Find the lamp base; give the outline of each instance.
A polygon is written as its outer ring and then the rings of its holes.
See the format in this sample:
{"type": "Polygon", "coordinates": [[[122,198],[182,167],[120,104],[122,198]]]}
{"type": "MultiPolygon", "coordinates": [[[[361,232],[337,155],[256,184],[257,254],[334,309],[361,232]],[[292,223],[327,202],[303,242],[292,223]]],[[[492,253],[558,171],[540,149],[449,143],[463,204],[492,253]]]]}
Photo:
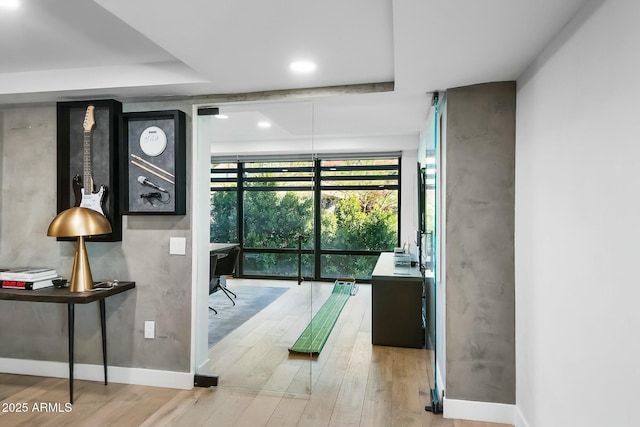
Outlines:
{"type": "Polygon", "coordinates": [[[88,257],[86,249],[84,236],[79,236],[78,239],[70,283],[70,292],[82,292],[93,289],[93,284],[92,275],[90,269],[88,257]]]}

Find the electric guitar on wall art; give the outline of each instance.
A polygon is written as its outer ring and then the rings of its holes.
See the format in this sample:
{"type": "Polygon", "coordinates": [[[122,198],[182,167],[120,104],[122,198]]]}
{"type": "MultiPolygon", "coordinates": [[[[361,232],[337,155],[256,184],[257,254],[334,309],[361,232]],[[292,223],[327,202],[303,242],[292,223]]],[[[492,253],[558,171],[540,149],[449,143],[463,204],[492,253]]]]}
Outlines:
{"type": "Polygon", "coordinates": [[[93,191],[94,185],[92,176],[91,159],[91,133],[95,124],[94,115],[95,108],[92,104],[87,107],[83,125],[84,134],[83,155],[83,177],[76,175],[73,179],[73,184],[76,206],[88,208],[96,211],[104,215],[103,205],[107,190],[106,186],[100,186],[99,190],[95,193],[93,191]]]}

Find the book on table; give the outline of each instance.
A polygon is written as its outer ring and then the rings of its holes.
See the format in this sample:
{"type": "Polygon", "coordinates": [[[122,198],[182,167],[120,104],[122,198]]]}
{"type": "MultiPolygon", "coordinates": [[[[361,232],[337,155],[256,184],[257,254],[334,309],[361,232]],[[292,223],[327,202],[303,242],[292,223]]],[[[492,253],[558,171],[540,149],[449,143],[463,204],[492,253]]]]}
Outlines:
{"type": "Polygon", "coordinates": [[[57,275],[56,277],[52,278],[34,281],[5,280],[0,280],[0,287],[4,289],[15,289],[32,290],[36,290],[40,289],[54,286],[53,279],[58,279],[57,275]]]}
{"type": "Polygon", "coordinates": [[[30,282],[55,278],[58,276],[56,270],[51,268],[37,267],[23,267],[19,268],[14,268],[3,271],[0,271],[0,280],[10,280],[30,282]]]}

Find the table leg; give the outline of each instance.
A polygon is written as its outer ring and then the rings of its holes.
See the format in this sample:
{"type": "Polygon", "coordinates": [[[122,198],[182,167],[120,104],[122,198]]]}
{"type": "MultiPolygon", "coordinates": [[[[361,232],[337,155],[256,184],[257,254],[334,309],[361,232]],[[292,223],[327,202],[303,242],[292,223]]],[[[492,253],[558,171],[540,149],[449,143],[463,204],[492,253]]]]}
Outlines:
{"type": "Polygon", "coordinates": [[[68,306],[68,324],[69,358],[69,385],[70,403],[73,404],[73,376],[74,368],[73,370],[74,358],[74,304],[69,303],[68,306]]]}
{"type": "Polygon", "coordinates": [[[107,385],[107,351],[106,332],[105,299],[99,300],[100,314],[101,327],[102,337],[103,363],[104,371],[104,384],[107,385]]]}

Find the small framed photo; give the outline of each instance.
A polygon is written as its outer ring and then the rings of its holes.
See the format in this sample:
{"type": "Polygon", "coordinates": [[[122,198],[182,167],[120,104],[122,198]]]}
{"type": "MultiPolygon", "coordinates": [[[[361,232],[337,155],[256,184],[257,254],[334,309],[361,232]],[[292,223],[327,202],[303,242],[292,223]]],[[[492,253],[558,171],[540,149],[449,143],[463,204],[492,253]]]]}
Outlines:
{"type": "Polygon", "coordinates": [[[186,121],[184,112],[176,110],[167,111],[135,112],[123,114],[122,165],[121,191],[123,214],[133,215],[138,214],[151,215],[186,215],[186,121]]]}

